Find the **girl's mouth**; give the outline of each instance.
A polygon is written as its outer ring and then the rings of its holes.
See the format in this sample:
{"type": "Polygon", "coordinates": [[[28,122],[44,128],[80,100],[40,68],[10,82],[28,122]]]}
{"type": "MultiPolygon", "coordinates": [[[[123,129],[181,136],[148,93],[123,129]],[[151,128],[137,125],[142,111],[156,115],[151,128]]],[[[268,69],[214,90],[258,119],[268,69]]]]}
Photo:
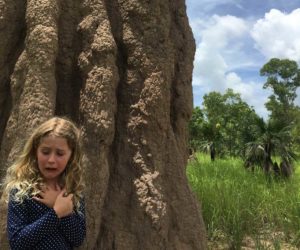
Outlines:
{"type": "Polygon", "coordinates": [[[54,168],[44,168],[48,171],[56,171],[58,169],[54,168]]]}

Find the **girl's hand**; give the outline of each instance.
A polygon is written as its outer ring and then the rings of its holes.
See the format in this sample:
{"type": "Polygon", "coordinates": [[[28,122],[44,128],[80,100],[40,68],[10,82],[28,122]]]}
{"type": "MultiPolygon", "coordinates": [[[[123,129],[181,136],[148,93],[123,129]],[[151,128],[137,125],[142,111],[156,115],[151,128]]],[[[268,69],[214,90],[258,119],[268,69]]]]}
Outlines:
{"type": "Polygon", "coordinates": [[[61,190],[60,186],[57,183],[55,187],[56,188],[48,187],[42,187],[41,191],[39,195],[41,197],[34,196],[33,199],[44,204],[50,208],[53,208],[54,205],[58,195],[60,194],[61,190]]]}
{"type": "Polygon", "coordinates": [[[73,194],[68,194],[66,193],[66,189],[64,188],[59,194],[56,199],[55,203],[53,207],[59,219],[60,218],[65,217],[71,214],[73,211],[74,204],[73,203],[73,194]]]}

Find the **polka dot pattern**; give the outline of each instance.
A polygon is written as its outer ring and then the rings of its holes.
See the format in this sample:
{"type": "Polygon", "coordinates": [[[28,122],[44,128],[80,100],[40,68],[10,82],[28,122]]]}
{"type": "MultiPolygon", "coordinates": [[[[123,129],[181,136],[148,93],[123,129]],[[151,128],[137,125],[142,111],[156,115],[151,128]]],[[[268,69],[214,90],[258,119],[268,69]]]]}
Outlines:
{"type": "Polygon", "coordinates": [[[28,249],[32,250],[36,249],[41,250],[68,250],[81,245],[85,237],[86,232],[84,202],[82,199],[79,212],[74,212],[69,216],[59,219],[53,209],[30,198],[26,198],[21,204],[10,199],[8,206],[8,211],[7,228],[10,245],[12,250],[23,250],[28,249]]]}

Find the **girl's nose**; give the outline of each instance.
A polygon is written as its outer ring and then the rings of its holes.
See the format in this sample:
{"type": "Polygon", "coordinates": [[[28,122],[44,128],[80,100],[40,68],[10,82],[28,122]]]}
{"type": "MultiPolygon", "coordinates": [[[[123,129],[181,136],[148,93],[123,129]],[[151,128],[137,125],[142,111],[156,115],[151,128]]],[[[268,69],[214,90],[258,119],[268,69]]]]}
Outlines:
{"type": "Polygon", "coordinates": [[[56,154],[52,153],[49,155],[48,162],[55,162],[55,155],[56,154]]]}

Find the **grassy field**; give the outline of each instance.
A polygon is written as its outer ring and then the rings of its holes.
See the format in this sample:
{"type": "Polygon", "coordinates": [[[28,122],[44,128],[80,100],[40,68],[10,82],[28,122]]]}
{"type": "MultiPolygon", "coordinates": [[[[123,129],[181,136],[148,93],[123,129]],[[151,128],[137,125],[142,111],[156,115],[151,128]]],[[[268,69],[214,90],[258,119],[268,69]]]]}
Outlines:
{"type": "Polygon", "coordinates": [[[190,162],[187,168],[187,175],[192,189],[201,202],[203,216],[206,226],[211,249],[300,249],[300,169],[295,166],[295,172],[291,178],[287,180],[273,178],[265,176],[263,172],[259,170],[252,172],[244,169],[243,162],[239,159],[218,159],[214,162],[211,162],[208,156],[203,154],[197,154],[195,159],[190,162]]]}

